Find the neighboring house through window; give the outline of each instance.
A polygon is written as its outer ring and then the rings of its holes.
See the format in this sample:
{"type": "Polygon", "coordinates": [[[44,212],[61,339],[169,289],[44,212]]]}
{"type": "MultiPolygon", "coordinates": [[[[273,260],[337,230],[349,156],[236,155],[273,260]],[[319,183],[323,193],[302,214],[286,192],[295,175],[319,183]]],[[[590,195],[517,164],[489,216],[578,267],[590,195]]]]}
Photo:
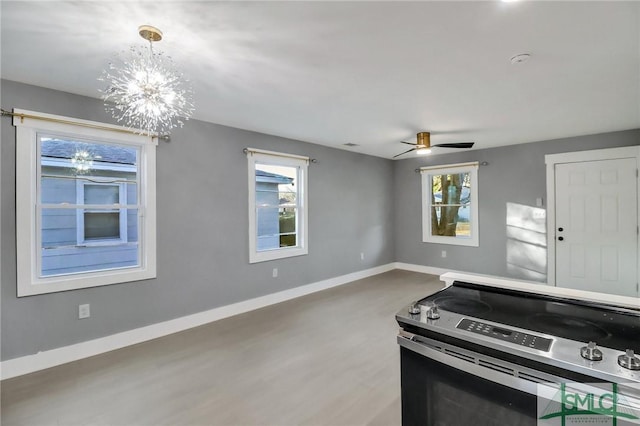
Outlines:
{"type": "Polygon", "coordinates": [[[89,181],[77,180],[77,205],[92,206],[82,209],[78,209],[77,218],[77,245],[90,244],[123,244],[127,242],[127,209],[123,208],[117,209],[109,208],[115,205],[127,205],[127,193],[125,183],[96,183],[89,181]]]}
{"type": "Polygon", "coordinates": [[[16,117],[13,124],[17,126],[17,203],[18,295],[23,296],[153,278],[156,274],[155,247],[155,145],[151,138],[122,132],[120,127],[42,114],[38,115],[55,118],[57,122],[16,117]],[[87,123],[100,128],[86,127],[87,123]],[[74,121],[79,124],[66,124],[74,121]]]}
{"type": "Polygon", "coordinates": [[[427,242],[471,246],[479,246],[478,227],[478,192],[477,178],[478,162],[473,163],[455,164],[420,168],[422,179],[423,233],[423,242],[427,242]]]}
{"type": "Polygon", "coordinates": [[[248,149],[249,189],[249,217],[250,259],[251,263],[307,254],[307,158],[252,149],[248,149]]]}

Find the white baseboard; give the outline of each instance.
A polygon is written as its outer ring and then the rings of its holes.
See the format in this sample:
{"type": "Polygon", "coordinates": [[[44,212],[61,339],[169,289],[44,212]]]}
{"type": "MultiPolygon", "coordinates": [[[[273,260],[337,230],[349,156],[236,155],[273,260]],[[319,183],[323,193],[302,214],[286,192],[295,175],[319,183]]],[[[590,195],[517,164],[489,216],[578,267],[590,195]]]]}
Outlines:
{"type": "Polygon", "coordinates": [[[0,378],[4,380],[107,352],[154,339],[243,313],[348,283],[395,269],[395,263],[388,264],[324,280],[279,292],[216,308],[202,312],[96,339],[4,361],[0,363],[0,378]]]}
{"type": "Polygon", "coordinates": [[[395,262],[394,265],[395,269],[400,269],[409,271],[422,273],[441,276],[439,275],[449,272],[460,272],[454,270],[441,268],[422,265],[411,264],[399,262],[395,262]]]}

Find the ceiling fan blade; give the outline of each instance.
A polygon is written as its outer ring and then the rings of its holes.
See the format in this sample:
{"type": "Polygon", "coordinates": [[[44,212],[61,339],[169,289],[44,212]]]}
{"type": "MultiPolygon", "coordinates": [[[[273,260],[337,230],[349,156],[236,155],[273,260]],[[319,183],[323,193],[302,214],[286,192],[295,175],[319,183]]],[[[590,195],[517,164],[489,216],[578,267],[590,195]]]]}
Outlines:
{"type": "Polygon", "coordinates": [[[402,143],[415,146],[419,145],[417,143],[413,143],[404,141],[399,141],[402,143]]]}
{"type": "Polygon", "coordinates": [[[469,148],[473,147],[474,143],[475,142],[461,142],[459,143],[447,143],[432,145],[434,147],[455,148],[469,148]]]}
{"type": "Polygon", "coordinates": [[[413,148],[404,152],[394,156],[393,158],[395,158],[410,152],[415,150],[418,148],[413,148]]]}

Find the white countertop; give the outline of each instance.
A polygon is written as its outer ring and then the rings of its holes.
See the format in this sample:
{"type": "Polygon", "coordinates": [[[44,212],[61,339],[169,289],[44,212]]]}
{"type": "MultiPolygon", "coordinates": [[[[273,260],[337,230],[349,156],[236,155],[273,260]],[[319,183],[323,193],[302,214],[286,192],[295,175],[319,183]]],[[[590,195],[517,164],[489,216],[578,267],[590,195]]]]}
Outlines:
{"type": "Polygon", "coordinates": [[[575,299],[603,303],[633,309],[640,310],[640,298],[614,295],[552,286],[538,282],[520,280],[479,274],[452,272],[448,272],[440,275],[440,279],[445,282],[446,286],[450,286],[455,281],[461,281],[494,287],[519,290],[525,292],[570,298],[575,299]]]}

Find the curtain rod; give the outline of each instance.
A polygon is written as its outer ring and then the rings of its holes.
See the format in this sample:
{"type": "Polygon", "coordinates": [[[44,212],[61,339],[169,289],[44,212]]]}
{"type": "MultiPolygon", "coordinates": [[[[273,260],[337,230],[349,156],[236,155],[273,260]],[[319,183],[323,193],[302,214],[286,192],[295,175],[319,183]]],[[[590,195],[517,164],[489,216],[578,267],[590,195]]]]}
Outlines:
{"type": "Polygon", "coordinates": [[[446,165],[427,166],[419,168],[414,169],[415,173],[420,173],[434,169],[446,169],[466,167],[488,166],[490,164],[486,161],[485,161],[478,163],[479,162],[462,163],[458,164],[446,165]]]}
{"type": "Polygon", "coordinates": [[[308,162],[316,164],[318,161],[314,158],[310,158],[306,156],[302,156],[298,155],[281,153],[264,150],[257,149],[253,148],[244,148],[243,151],[246,154],[253,153],[257,153],[265,155],[269,155],[277,157],[285,157],[298,159],[302,160],[306,160],[308,162]]]}
{"type": "Polygon", "coordinates": [[[169,134],[162,135],[139,133],[127,128],[114,126],[114,127],[103,125],[86,123],[54,118],[33,114],[17,113],[3,109],[0,109],[0,116],[20,117],[22,123],[25,118],[65,124],[102,130],[114,131],[122,133],[140,135],[160,139],[167,141],[171,138],[169,134]]]}

